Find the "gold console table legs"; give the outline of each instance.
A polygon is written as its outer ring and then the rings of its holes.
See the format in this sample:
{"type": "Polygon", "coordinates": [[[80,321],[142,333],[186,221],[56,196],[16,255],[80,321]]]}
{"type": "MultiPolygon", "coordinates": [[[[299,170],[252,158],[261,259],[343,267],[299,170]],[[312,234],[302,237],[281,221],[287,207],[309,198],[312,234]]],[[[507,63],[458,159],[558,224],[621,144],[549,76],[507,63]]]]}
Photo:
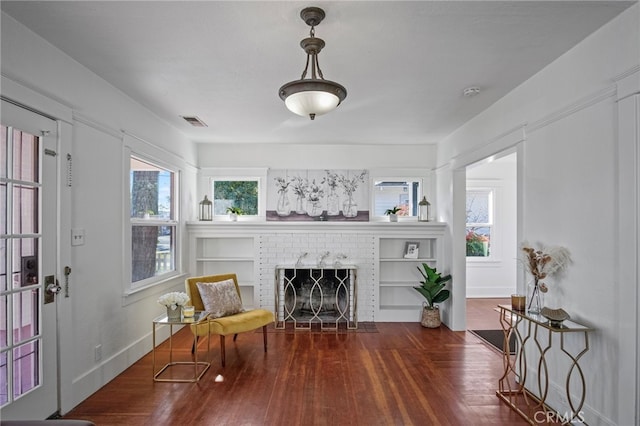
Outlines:
{"type": "Polygon", "coordinates": [[[497,309],[500,314],[500,323],[504,333],[503,356],[504,372],[498,382],[497,396],[533,425],[543,423],[555,422],[568,424],[575,420],[585,423],[582,410],[586,394],[586,384],[582,368],[579,363],[580,358],[589,350],[588,334],[592,329],[571,321],[567,321],[558,327],[551,326],[547,320],[540,315],[516,311],[507,306],[499,305],[497,309]],[[548,355],[552,352],[555,334],[559,335],[560,350],[568,359],[570,364],[566,373],[564,395],[569,406],[569,411],[565,413],[552,410],[546,403],[549,393],[549,367],[547,363],[548,355]],[[567,347],[565,337],[567,333],[583,333],[583,346],[574,354],[567,347]],[[528,366],[527,357],[529,357],[529,363],[537,361],[537,395],[533,393],[528,381],[528,366]],[[516,352],[513,356],[509,351],[509,339],[515,335],[516,352]],[[572,392],[572,377],[575,385],[572,392]]]}

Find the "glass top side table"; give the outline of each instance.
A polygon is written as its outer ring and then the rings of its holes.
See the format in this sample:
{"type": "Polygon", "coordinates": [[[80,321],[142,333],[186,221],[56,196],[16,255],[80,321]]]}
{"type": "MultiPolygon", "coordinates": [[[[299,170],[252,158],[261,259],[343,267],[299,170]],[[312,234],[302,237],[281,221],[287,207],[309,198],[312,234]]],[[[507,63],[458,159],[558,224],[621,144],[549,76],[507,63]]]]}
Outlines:
{"type": "MultiPolygon", "coordinates": [[[[153,321],[153,345],[152,358],[153,380],[157,382],[198,382],[210,366],[210,362],[206,361],[198,361],[198,352],[197,337],[194,333],[194,356],[193,361],[173,361],[173,347],[172,342],[173,330],[173,326],[177,326],[199,324],[208,321],[208,312],[204,311],[196,311],[193,317],[185,317],[183,316],[179,319],[173,320],[169,320],[166,314],[156,317],[153,321]],[[166,325],[170,326],[169,343],[169,362],[156,372],[156,330],[158,326],[164,326],[166,325]],[[189,365],[193,366],[193,376],[184,379],[166,378],[158,377],[164,372],[171,367],[178,365],[189,365]]],[[[210,334],[207,339],[207,355],[210,355],[210,334]]]]}

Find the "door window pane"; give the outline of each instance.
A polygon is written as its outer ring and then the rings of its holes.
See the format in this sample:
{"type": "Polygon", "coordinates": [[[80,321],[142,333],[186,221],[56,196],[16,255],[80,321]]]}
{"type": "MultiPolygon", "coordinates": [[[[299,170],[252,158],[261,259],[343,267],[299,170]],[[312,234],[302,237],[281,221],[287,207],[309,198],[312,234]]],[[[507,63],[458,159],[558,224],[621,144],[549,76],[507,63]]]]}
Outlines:
{"type": "Polygon", "coordinates": [[[40,341],[36,340],[23,345],[16,346],[13,351],[13,395],[14,399],[24,394],[39,385],[39,361],[38,363],[40,345],[40,341]]]}
{"type": "Polygon", "coordinates": [[[13,162],[14,168],[13,175],[13,179],[28,182],[38,182],[38,146],[39,138],[28,133],[13,128],[13,154],[14,158],[13,162]]]}
{"type": "Polygon", "coordinates": [[[38,193],[38,189],[32,186],[18,185],[14,185],[13,196],[13,233],[28,234],[34,234],[38,232],[38,217],[37,213],[38,193]]]}
{"type": "Polygon", "coordinates": [[[39,300],[38,301],[39,290],[35,287],[33,290],[14,293],[13,298],[13,343],[19,344],[28,340],[38,335],[39,331],[38,310],[39,300]]]}
{"type": "Polygon", "coordinates": [[[1,352],[0,355],[0,406],[5,405],[8,401],[9,384],[8,377],[9,377],[8,373],[7,352],[1,352]]]}

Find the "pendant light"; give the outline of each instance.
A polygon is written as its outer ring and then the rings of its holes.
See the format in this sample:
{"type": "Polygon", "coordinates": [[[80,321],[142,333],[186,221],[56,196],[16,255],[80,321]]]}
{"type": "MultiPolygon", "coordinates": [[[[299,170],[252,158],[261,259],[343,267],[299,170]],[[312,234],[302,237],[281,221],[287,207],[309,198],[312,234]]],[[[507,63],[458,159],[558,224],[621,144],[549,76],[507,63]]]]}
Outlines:
{"type": "Polygon", "coordinates": [[[312,121],[316,116],[325,114],[333,110],[346,98],[347,92],[343,86],[335,82],[324,79],[318,60],[318,55],[325,45],[325,41],[315,36],[315,27],[325,18],[325,12],[319,7],[309,7],[302,10],[300,15],[304,22],[311,27],[309,37],[302,40],[300,45],[307,55],[306,64],[300,80],[295,80],[285,84],[279,89],[279,95],[289,110],[294,113],[303,116],[309,116],[312,121]],[[310,68],[311,78],[306,78],[310,68]]]}

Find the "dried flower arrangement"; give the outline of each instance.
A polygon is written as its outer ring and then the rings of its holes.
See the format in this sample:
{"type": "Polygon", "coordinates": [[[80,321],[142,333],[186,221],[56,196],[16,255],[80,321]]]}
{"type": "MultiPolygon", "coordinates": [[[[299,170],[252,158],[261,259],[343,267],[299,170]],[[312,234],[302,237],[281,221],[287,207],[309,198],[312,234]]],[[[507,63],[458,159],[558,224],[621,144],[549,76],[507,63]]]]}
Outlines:
{"type": "Polygon", "coordinates": [[[527,259],[523,262],[529,273],[533,276],[534,282],[534,288],[529,299],[528,309],[530,309],[535,298],[538,297],[540,292],[545,294],[548,290],[548,287],[542,280],[561,271],[571,263],[570,251],[566,247],[554,246],[544,247],[537,249],[525,242],[521,245],[527,259]]]}

